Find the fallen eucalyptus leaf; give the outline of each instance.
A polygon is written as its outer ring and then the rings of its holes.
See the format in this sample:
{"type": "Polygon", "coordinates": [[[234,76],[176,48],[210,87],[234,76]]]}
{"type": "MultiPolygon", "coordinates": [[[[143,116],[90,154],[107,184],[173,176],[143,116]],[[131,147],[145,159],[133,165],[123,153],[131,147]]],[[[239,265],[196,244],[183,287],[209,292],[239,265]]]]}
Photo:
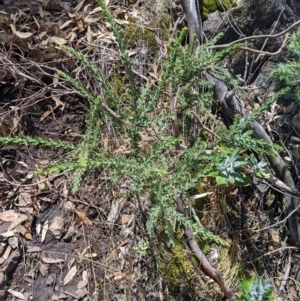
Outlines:
{"type": "Polygon", "coordinates": [[[10,24],[10,26],[12,30],[12,32],[20,38],[23,39],[30,38],[28,37],[32,36],[33,33],[25,32],[21,32],[16,30],[13,24],[10,24]]]}
{"type": "Polygon", "coordinates": [[[17,213],[13,210],[6,210],[8,211],[1,212],[0,215],[0,220],[4,221],[5,222],[10,222],[18,218],[18,213],[17,213]]]}
{"type": "Polygon", "coordinates": [[[52,264],[57,263],[63,263],[64,261],[65,260],[57,258],[55,259],[56,258],[51,258],[43,257],[42,260],[46,263],[52,264]]]}
{"type": "Polygon", "coordinates": [[[64,286],[70,282],[76,274],[77,272],[77,268],[75,264],[68,272],[64,279],[63,283],[64,286]]]}
{"type": "Polygon", "coordinates": [[[7,291],[15,297],[19,299],[25,300],[25,298],[23,294],[19,292],[15,291],[11,289],[7,289],[9,290],[7,291]]]}

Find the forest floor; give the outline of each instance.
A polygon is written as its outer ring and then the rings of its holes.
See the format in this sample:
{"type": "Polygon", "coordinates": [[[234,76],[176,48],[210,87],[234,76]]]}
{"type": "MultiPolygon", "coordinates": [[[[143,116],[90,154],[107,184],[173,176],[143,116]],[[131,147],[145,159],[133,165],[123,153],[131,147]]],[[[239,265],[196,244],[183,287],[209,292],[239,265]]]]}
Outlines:
{"type": "MultiPolygon", "coordinates": [[[[67,152],[25,145],[1,147],[0,178],[0,204],[2,209],[0,213],[0,300],[114,300],[118,301],[145,300],[220,300],[222,295],[218,289],[196,265],[193,277],[201,284],[173,292],[167,289],[169,283],[180,287],[181,279],[159,278],[156,258],[158,254],[144,253],[143,247],[148,240],[144,219],[139,212],[139,205],[127,195],[107,189],[106,184],[100,172],[95,171],[84,180],[78,192],[73,195],[71,185],[72,171],[38,175],[34,172],[67,157],[67,152]]],[[[89,86],[92,80],[80,65],[59,48],[60,44],[68,44],[80,50],[95,61],[101,61],[104,54],[106,62],[104,69],[122,72],[118,65],[119,59],[108,24],[100,20],[98,5],[95,0],[79,1],[73,0],[42,2],[4,0],[0,8],[0,55],[1,59],[0,92],[1,136],[31,136],[78,143],[82,138],[87,122],[86,103],[82,97],[58,78],[56,70],[67,70],[75,78],[81,71],[81,77],[86,76],[84,83],[89,86]],[[101,48],[97,56],[88,45],[97,45],[101,48]]],[[[280,235],[279,226],[258,234],[244,244],[245,249],[236,246],[230,247],[230,253],[238,252],[239,264],[244,258],[248,258],[244,268],[247,274],[248,270],[272,279],[276,290],[276,300],[297,300],[297,285],[288,279],[283,283],[284,274],[291,265],[291,251],[295,248],[287,246],[280,235]],[[253,257],[245,255],[251,249],[254,253],[253,257]]],[[[243,195],[247,213],[257,228],[268,224],[267,219],[271,216],[274,222],[281,217],[280,197],[271,193],[263,200],[255,185],[240,191],[214,189],[201,222],[206,226],[217,228],[220,234],[225,231],[223,219],[219,217],[222,205],[216,205],[216,200],[223,195],[231,195],[227,201],[233,212],[239,204],[239,196],[243,195]],[[212,226],[211,220],[219,221],[212,226]]],[[[119,1],[110,1],[111,9],[115,11],[120,26],[126,26],[130,18],[139,18],[149,25],[156,16],[149,6],[137,6],[119,1]]],[[[162,51],[157,55],[158,67],[167,43],[162,37],[156,36],[149,52],[162,51]]],[[[140,50],[145,45],[135,45],[141,38],[137,36],[131,55],[136,55],[136,61],[145,64],[146,60],[140,50]]],[[[157,66],[150,66],[146,73],[137,69],[141,77],[146,76],[155,83],[157,76],[157,66]]],[[[157,248],[160,257],[164,257],[166,266],[174,254],[157,248]]],[[[115,147],[117,151],[126,152],[126,144],[119,141],[115,147]]],[[[237,210],[227,216],[233,223],[238,223],[237,210]]],[[[174,1],[178,19],[183,15],[178,3],[174,1]]],[[[104,140],[113,136],[108,127],[103,134],[104,140]]],[[[231,274],[227,263],[223,269],[224,274],[231,274]]],[[[119,190],[126,189],[126,183],[119,183],[119,190]]],[[[247,232],[240,238],[246,240],[247,232]]],[[[235,281],[235,292],[239,289],[235,281]]]]}

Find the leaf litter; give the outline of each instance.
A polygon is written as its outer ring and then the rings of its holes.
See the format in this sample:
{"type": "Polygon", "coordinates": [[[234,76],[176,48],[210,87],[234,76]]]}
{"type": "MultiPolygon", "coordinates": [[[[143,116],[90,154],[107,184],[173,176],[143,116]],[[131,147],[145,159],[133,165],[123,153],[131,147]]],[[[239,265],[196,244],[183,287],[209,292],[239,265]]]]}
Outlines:
{"type": "MultiPolygon", "coordinates": [[[[140,255],[134,249],[143,240],[145,233],[136,231],[140,226],[135,218],[136,204],[130,202],[130,197],[116,197],[115,192],[106,193],[104,189],[99,192],[102,183],[96,176],[89,179],[75,201],[70,198],[69,173],[47,181],[48,174],[38,176],[34,173],[37,168],[56,161],[66,154],[48,150],[41,150],[37,148],[15,147],[5,152],[15,150],[14,158],[9,160],[16,166],[7,170],[13,177],[6,177],[8,193],[3,200],[9,205],[1,207],[7,209],[0,213],[0,219],[6,227],[1,225],[0,233],[4,248],[1,258],[6,267],[15,250],[20,253],[14,257],[16,262],[26,262],[26,268],[21,265],[11,268],[21,275],[27,274],[32,280],[31,286],[26,282],[15,278],[17,285],[8,289],[9,283],[3,282],[9,294],[20,300],[25,300],[28,292],[32,292],[32,299],[37,300],[83,299],[88,295],[91,301],[106,293],[117,300],[126,300],[126,295],[135,297],[130,300],[144,300],[139,294],[140,283],[150,283],[144,287],[148,294],[160,296],[162,292],[152,292],[151,281],[146,272],[140,255]],[[32,185],[24,189],[14,188],[8,182],[32,185]],[[91,217],[90,209],[100,208],[96,213],[96,218],[91,217]],[[120,233],[113,229],[116,224],[120,227],[120,233]],[[68,203],[72,205],[68,209],[64,206],[68,203]],[[118,292],[114,293],[114,288],[121,288],[118,292]],[[63,288],[58,280],[63,279],[63,288]],[[93,183],[91,192],[89,187],[93,183]]],[[[1,134],[6,137],[12,133],[23,134],[31,130],[42,137],[57,138],[74,142],[81,138],[86,119],[82,103],[73,90],[65,86],[57,77],[55,68],[63,68],[78,77],[83,68],[60,52],[58,45],[70,43],[92,56],[91,45],[97,49],[108,49],[112,52],[106,61],[119,61],[119,57],[113,54],[115,41],[107,23],[102,21],[100,15],[101,9],[92,1],[65,1],[54,1],[44,6],[39,0],[37,7],[28,7],[27,2],[17,1],[21,8],[0,16],[2,41],[8,41],[12,48],[12,52],[0,54],[5,73],[1,78],[2,85],[8,88],[7,99],[16,89],[31,91],[24,95],[12,95],[13,105],[1,125],[1,134]],[[33,108],[38,116],[26,120],[27,108],[33,108]],[[29,56],[19,65],[21,51],[29,56]],[[7,72],[7,65],[14,69],[14,73],[7,72]],[[12,81],[16,86],[11,87],[12,81]]],[[[216,210],[206,210],[202,221],[208,226],[218,219],[216,210]]],[[[128,9],[126,6],[116,18],[116,22],[123,28],[130,24],[126,17],[128,9]]],[[[149,74],[151,83],[155,85],[159,77],[158,64],[154,63],[149,74]]],[[[143,22],[145,13],[143,7],[129,7],[135,16],[143,22]]],[[[271,241],[279,245],[280,241],[279,233],[271,231],[271,241]]],[[[126,144],[121,144],[113,150],[125,154],[128,150],[126,144]]],[[[163,52],[167,51],[166,43],[157,36],[156,40],[163,52]]],[[[110,148],[112,139],[107,134],[104,138],[110,148]]],[[[139,54],[138,50],[132,49],[130,54],[134,56],[139,54]]],[[[90,85],[88,76],[85,72],[86,84],[90,85]]],[[[1,114],[7,113],[7,109],[2,109],[1,114]]],[[[214,203],[215,194],[209,200],[214,203]]],[[[234,198],[235,193],[227,193],[234,198]]]]}

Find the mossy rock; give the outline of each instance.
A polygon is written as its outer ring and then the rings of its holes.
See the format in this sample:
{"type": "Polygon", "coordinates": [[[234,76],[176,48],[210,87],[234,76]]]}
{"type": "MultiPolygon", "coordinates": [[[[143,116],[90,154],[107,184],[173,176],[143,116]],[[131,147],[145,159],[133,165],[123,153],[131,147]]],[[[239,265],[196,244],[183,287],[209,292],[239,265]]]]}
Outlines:
{"type": "Polygon", "coordinates": [[[187,287],[191,285],[191,281],[195,265],[197,265],[196,259],[192,257],[187,255],[187,251],[184,244],[182,242],[178,242],[168,250],[167,246],[162,248],[160,253],[164,255],[158,257],[157,260],[161,274],[166,284],[171,295],[175,295],[179,292],[181,284],[187,287]]]}
{"type": "Polygon", "coordinates": [[[207,19],[209,14],[217,10],[222,11],[226,10],[233,6],[236,6],[237,1],[235,0],[199,0],[200,2],[200,6],[202,11],[202,15],[203,19],[207,19]]]}

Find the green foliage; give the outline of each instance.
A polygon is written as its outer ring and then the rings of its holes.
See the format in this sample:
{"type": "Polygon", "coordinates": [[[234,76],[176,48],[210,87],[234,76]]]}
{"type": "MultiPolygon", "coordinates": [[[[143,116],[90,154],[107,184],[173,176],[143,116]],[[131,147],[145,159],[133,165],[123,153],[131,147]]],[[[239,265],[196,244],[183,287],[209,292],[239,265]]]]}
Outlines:
{"type": "Polygon", "coordinates": [[[274,289],[270,280],[265,280],[258,277],[251,277],[250,279],[241,281],[241,284],[244,300],[249,301],[258,301],[269,300],[273,300],[274,296],[273,295],[273,291],[274,289]]]}
{"type": "Polygon", "coordinates": [[[222,11],[224,11],[228,9],[233,6],[235,6],[237,1],[235,0],[198,0],[200,3],[202,10],[202,14],[204,19],[208,18],[208,14],[217,10],[222,11]]]}
{"type": "Polygon", "coordinates": [[[300,76],[299,78],[300,70],[300,30],[292,35],[290,42],[287,48],[289,52],[289,55],[285,62],[280,62],[270,71],[270,75],[274,78],[279,79],[283,84],[283,85],[289,89],[292,88],[293,92],[299,100],[300,98],[299,87],[300,89],[300,76]]]}
{"type": "Polygon", "coordinates": [[[145,242],[145,243],[140,241],[139,243],[138,241],[138,245],[135,249],[138,253],[142,255],[146,255],[147,254],[147,250],[150,248],[150,244],[149,242],[145,242]]]}
{"type": "Polygon", "coordinates": [[[55,140],[51,139],[45,139],[38,137],[34,138],[28,137],[0,137],[0,143],[4,145],[10,145],[29,146],[33,146],[48,147],[54,149],[71,150],[73,150],[77,147],[69,143],[55,140]]]}
{"type": "Polygon", "coordinates": [[[238,158],[238,154],[239,150],[237,148],[230,157],[226,157],[225,161],[217,165],[216,169],[219,173],[216,177],[216,181],[218,185],[226,185],[229,183],[234,184],[240,186],[245,185],[250,183],[251,181],[250,177],[242,173],[236,171],[245,166],[248,163],[246,158],[238,158]]]}
{"type": "Polygon", "coordinates": [[[216,52],[209,48],[218,40],[220,35],[203,46],[196,48],[195,40],[187,47],[181,46],[187,30],[183,29],[180,36],[169,45],[167,54],[156,86],[139,84],[132,70],[129,54],[124,45],[120,31],[103,0],[98,0],[105,17],[110,24],[118,45],[126,74],[126,87],[128,91],[129,99],[125,104],[121,102],[111,83],[91,61],[80,52],[67,46],[60,47],[71,54],[86,67],[102,89],[105,102],[82,84],[59,70],[59,76],[70,84],[85,98],[89,101],[88,115],[86,129],[81,142],[74,146],[65,142],[26,137],[0,138],[0,143],[26,145],[38,145],[42,147],[51,147],[71,151],[68,158],[58,164],[50,166],[40,172],[55,172],[59,170],[73,170],[73,193],[77,192],[86,174],[95,169],[105,174],[110,186],[118,189],[113,185],[126,181],[128,195],[147,197],[151,203],[147,223],[148,234],[155,232],[158,224],[162,226],[169,239],[174,243],[176,238],[174,226],[188,227],[202,238],[228,247],[227,242],[204,228],[197,220],[196,216],[190,219],[178,211],[174,203],[175,199],[181,195],[187,201],[189,191],[193,188],[205,177],[217,173],[217,181],[221,184],[233,183],[241,185],[251,180],[239,170],[252,162],[256,166],[257,172],[263,172],[263,166],[257,164],[254,160],[250,161],[237,151],[233,154],[233,149],[248,150],[270,155],[276,147],[270,142],[254,139],[249,131],[244,132],[245,128],[269,105],[282,94],[277,95],[251,115],[243,119],[238,119],[228,131],[219,135],[219,139],[210,139],[195,132],[191,111],[196,109],[200,113],[210,111],[213,93],[210,85],[206,79],[200,77],[201,73],[212,69],[233,86],[235,82],[219,61],[229,53],[239,47],[238,45],[216,52]],[[129,142],[129,152],[108,152],[100,135],[104,121],[109,122],[118,136],[129,142]],[[172,136],[171,121],[174,117],[174,111],[166,109],[158,111],[159,105],[170,91],[170,102],[176,97],[177,105],[175,109],[178,119],[178,130],[188,146],[186,150],[179,153],[176,148],[180,142],[179,138],[172,136]],[[150,145],[144,143],[140,136],[144,132],[152,132],[152,141],[150,145]],[[213,155],[207,156],[206,149],[215,149],[213,155]],[[176,87],[176,91],[170,90],[170,86],[176,87]]]}
{"type": "MultiPolygon", "coordinates": [[[[251,178],[246,174],[253,174],[261,178],[266,178],[264,170],[267,165],[267,163],[263,161],[258,162],[256,158],[253,153],[250,156],[250,158],[244,157],[239,156],[239,149],[234,150],[230,150],[231,155],[228,155],[222,163],[217,164],[216,168],[217,172],[209,174],[216,177],[216,181],[218,185],[223,186],[229,184],[233,184],[237,186],[243,186],[248,184],[252,182],[251,178]]],[[[214,153],[212,155],[216,157],[220,157],[218,154],[214,153]]]]}

